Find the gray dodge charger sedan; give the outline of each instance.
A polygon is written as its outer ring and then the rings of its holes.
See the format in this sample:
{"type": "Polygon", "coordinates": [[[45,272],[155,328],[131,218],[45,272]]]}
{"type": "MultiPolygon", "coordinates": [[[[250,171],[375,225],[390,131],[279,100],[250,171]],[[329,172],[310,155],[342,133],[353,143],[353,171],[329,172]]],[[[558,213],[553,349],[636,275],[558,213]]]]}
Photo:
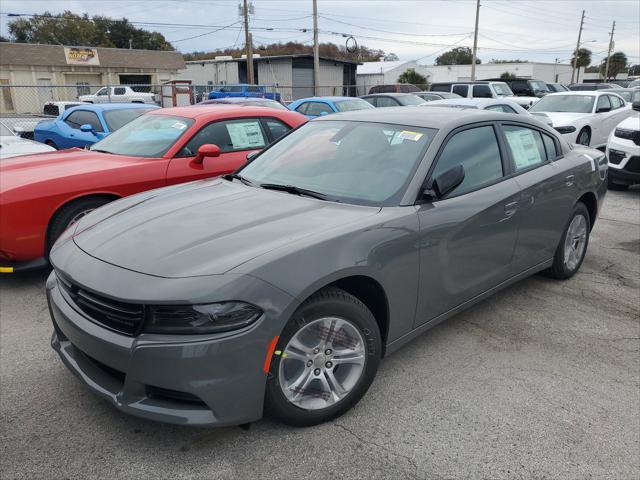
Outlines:
{"type": "MultiPolygon", "coordinates": [[[[558,279],[568,279],[580,268],[606,188],[607,163],[601,151],[567,144],[556,131],[531,118],[494,112],[417,108],[389,108],[336,114],[306,123],[263,151],[233,175],[145,192],[109,204],[80,219],[61,236],[49,256],[54,268],[46,287],[54,329],[52,344],[66,366],[89,388],[124,412],[159,421],[193,425],[241,425],[260,419],[264,412],[291,425],[312,425],[336,417],[354,405],[370,387],[382,358],[436,324],[520,279],[542,271],[558,279]]],[[[205,162],[216,162],[215,148],[207,148],[205,162]]]]}

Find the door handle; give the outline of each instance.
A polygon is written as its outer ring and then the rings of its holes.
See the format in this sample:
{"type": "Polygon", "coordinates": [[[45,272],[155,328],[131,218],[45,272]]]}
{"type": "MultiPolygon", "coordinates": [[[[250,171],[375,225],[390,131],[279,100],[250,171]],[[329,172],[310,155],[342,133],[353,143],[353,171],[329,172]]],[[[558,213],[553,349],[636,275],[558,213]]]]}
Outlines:
{"type": "Polygon", "coordinates": [[[569,175],[565,178],[565,182],[568,187],[571,187],[574,183],[575,176],[573,175],[569,175]]]}
{"type": "Polygon", "coordinates": [[[504,206],[504,212],[506,216],[506,217],[510,217],[514,215],[516,213],[518,206],[518,202],[516,201],[517,202],[512,202],[504,206]]]}

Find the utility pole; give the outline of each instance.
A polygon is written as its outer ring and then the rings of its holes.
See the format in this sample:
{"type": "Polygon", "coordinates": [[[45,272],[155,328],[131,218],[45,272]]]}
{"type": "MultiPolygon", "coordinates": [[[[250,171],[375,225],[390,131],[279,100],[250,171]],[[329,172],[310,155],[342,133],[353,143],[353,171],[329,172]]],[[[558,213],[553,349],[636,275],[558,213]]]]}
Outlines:
{"type": "Polygon", "coordinates": [[[578,51],[580,47],[581,36],[583,28],[585,15],[585,10],[583,10],[581,18],[579,31],[578,38],[572,64],[572,69],[571,82],[569,83],[574,83],[575,74],[577,63],[578,51]]]}
{"type": "Polygon", "coordinates": [[[476,60],[477,56],[477,50],[478,32],[479,18],[480,0],[477,0],[476,10],[475,25],[474,36],[473,53],[472,57],[471,76],[471,81],[475,81],[476,60]]]}
{"type": "Polygon", "coordinates": [[[254,83],[253,59],[252,52],[252,37],[249,31],[249,4],[248,0],[243,0],[243,13],[244,17],[245,39],[246,58],[247,66],[247,76],[249,85],[254,83]]]}
{"type": "Polygon", "coordinates": [[[615,21],[613,21],[612,30],[611,29],[610,39],[607,58],[605,70],[605,82],[608,81],[610,58],[612,53],[614,42],[613,44],[613,39],[615,28],[615,21]]]}
{"type": "Polygon", "coordinates": [[[313,35],[314,43],[313,47],[314,61],[314,95],[319,97],[320,93],[320,66],[319,55],[318,32],[318,21],[317,0],[313,0],[313,35]]]}

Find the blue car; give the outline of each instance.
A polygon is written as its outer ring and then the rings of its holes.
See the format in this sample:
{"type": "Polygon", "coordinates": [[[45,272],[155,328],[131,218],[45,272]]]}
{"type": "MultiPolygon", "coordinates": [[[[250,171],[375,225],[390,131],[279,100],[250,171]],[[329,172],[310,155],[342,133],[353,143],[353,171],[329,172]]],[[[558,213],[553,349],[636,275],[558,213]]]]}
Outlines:
{"type": "Polygon", "coordinates": [[[297,100],[288,105],[289,109],[300,113],[309,118],[314,118],[337,112],[341,112],[375,108],[369,103],[364,100],[355,97],[333,96],[325,97],[310,97],[297,100]]]}
{"type": "Polygon", "coordinates": [[[63,149],[75,147],[83,147],[93,144],[143,114],[159,107],[154,105],[146,105],[138,103],[115,103],[111,104],[83,104],[66,110],[53,120],[43,121],[37,124],[34,130],[34,139],[58,149],[63,149]]]}

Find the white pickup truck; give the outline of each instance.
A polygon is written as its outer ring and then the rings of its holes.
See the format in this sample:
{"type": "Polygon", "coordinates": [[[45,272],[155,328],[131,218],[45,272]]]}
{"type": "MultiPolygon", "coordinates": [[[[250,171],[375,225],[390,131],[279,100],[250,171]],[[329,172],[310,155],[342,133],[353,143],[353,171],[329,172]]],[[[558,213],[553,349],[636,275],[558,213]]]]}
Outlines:
{"type": "Polygon", "coordinates": [[[109,87],[103,87],[94,94],[84,95],[79,96],[78,100],[82,102],[95,103],[137,103],[156,104],[157,102],[155,94],[148,92],[138,92],[127,86],[111,86],[109,87]]]}

